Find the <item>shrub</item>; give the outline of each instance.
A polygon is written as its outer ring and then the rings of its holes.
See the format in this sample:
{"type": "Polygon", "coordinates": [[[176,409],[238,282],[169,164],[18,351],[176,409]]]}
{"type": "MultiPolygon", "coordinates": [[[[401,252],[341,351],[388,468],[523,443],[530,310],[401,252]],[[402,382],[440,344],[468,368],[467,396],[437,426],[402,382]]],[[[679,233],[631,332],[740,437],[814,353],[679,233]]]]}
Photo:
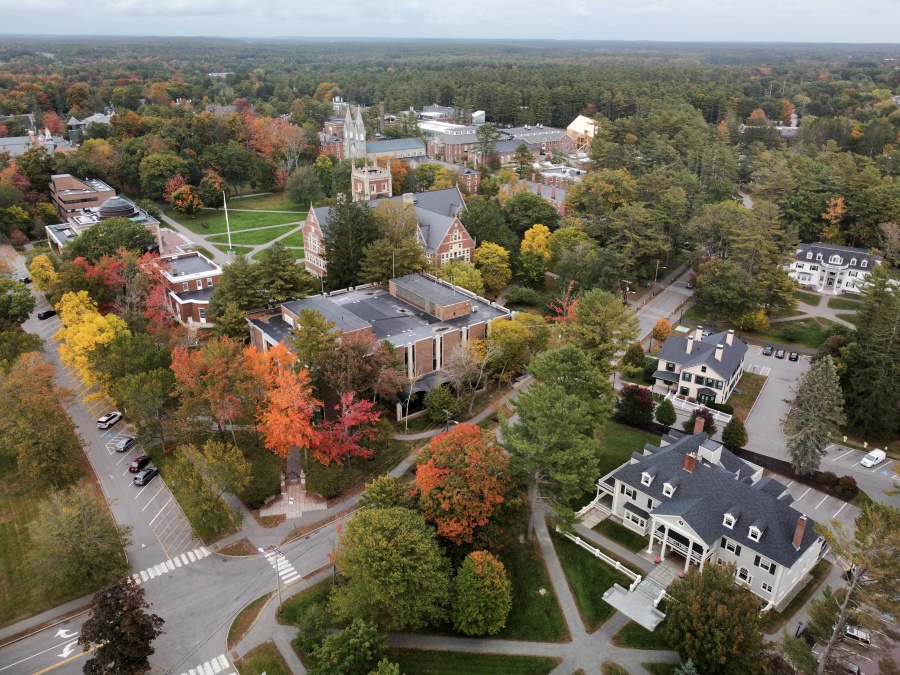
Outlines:
{"type": "Polygon", "coordinates": [[[24,233],[17,229],[13,229],[9,236],[9,242],[16,250],[20,250],[28,243],[29,239],[24,233]]]}
{"type": "Polygon", "coordinates": [[[734,416],[726,425],[722,433],[722,440],[725,446],[731,449],[744,447],[749,440],[745,425],[739,417],[734,416]]]}
{"type": "Polygon", "coordinates": [[[818,472],[815,477],[817,483],[829,488],[833,488],[836,484],[838,482],[838,478],[836,474],[830,471],[824,472],[818,472]]]}
{"type": "Polygon", "coordinates": [[[646,365],[644,369],[643,376],[644,382],[651,385],[655,383],[655,379],[653,375],[658,369],[659,359],[648,357],[645,361],[646,365]]]}
{"type": "Polygon", "coordinates": [[[705,405],[709,408],[729,415],[733,415],[734,411],[733,407],[729,404],[725,403],[711,403],[705,405]]]}
{"type": "Polygon", "coordinates": [[[280,490],[281,466],[281,461],[270,452],[264,450],[244,451],[245,456],[251,463],[251,476],[250,481],[239,497],[250,509],[256,509],[262,506],[268,497],[278,494],[280,490]]]}
{"type": "Polygon", "coordinates": [[[652,422],[654,405],[650,392],[647,388],[635,385],[625,385],[621,390],[616,403],[616,415],[628,424],[638,426],[646,426],[652,422]]]}
{"type": "Polygon", "coordinates": [[[788,322],[783,325],[780,330],[780,334],[783,339],[788,342],[795,342],[804,334],[805,323],[796,323],[788,322]]]}
{"type": "Polygon", "coordinates": [[[677,415],[673,403],[667,399],[659,403],[655,412],[655,417],[657,422],[667,427],[674,425],[677,420],[677,415]]]}
{"type": "Polygon", "coordinates": [[[645,367],[645,357],[642,345],[638,342],[633,342],[627,349],[622,359],[622,364],[632,369],[636,369],[639,371],[645,367]]]}
{"type": "Polygon", "coordinates": [[[854,477],[850,476],[841,476],[833,488],[838,494],[849,494],[856,493],[858,489],[857,483],[854,477]]]}
{"type": "Polygon", "coordinates": [[[437,423],[443,423],[447,421],[449,411],[449,418],[452,419],[458,416],[459,412],[459,404],[456,396],[446,386],[438,385],[430,390],[424,397],[424,403],[429,419],[437,423]]]}
{"type": "Polygon", "coordinates": [[[506,305],[522,305],[537,308],[542,304],[542,297],[540,293],[534,289],[521,286],[513,286],[507,290],[504,297],[506,305]]]}

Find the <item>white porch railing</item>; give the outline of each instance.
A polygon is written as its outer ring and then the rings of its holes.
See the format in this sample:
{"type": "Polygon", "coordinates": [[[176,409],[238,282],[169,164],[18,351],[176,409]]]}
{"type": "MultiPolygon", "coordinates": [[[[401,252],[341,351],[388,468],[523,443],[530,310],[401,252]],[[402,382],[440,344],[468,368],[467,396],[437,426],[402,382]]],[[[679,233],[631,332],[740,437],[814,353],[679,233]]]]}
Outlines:
{"type": "MultiPolygon", "coordinates": [[[[610,557],[580,538],[569,533],[563,533],[566,537],[604,562],[612,566],[618,571],[632,579],[632,583],[629,588],[629,592],[633,592],[642,579],[641,575],[637,574],[626,567],[616,559],[610,557]]],[[[558,533],[562,531],[557,528],[558,533]]]]}
{"type": "Polygon", "coordinates": [[[726,424],[731,420],[732,416],[728,414],[715,410],[711,409],[704,405],[699,403],[693,403],[686,399],[677,397],[672,391],[664,397],[671,401],[676,409],[691,413],[696,410],[701,409],[708,410],[712,415],[714,420],[721,423],[726,424]]]}

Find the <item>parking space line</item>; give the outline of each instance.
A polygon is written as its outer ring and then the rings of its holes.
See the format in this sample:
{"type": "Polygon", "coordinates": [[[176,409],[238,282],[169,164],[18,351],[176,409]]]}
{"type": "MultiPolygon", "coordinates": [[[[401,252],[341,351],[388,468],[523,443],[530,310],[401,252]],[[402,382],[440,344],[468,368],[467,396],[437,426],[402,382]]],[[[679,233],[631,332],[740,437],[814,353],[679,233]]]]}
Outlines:
{"type": "Polygon", "coordinates": [[[839,513],[847,506],[847,502],[845,502],[840,508],[832,517],[832,519],[836,519],[839,513]]]}
{"type": "Polygon", "coordinates": [[[811,491],[811,487],[808,487],[806,491],[799,497],[798,496],[797,501],[799,501],[803,499],[806,495],[808,493],[811,491]]]}
{"type": "Polygon", "coordinates": [[[794,483],[794,481],[792,479],[788,484],[786,489],[789,489],[794,483]]]}
{"type": "Polygon", "coordinates": [[[164,511],[171,501],[171,496],[170,498],[166,503],[154,517],[150,522],[149,524],[152,528],[153,523],[160,514],[164,511]]]}
{"type": "Polygon", "coordinates": [[[856,466],[860,464],[861,462],[861,460],[856,462],[851,466],[851,468],[856,466]]]}
{"type": "Polygon", "coordinates": [[[814,509],[818,509],[827,499],[827,497],[828,499],[827,494],[819,503],[814,509]]]}
{"type": "Polygon", "coordinates": [[[891,462],[888,462],[888,463],[882,466],[876,466],[870,473],[874,473],[883,469],[887,470],[891,465],[891,462]]]}
{"type": "Polygon", "coordinates": [[[840,459],[853,452],[854,452],[852,449],[830,461],[835,462],[840,459]]]}
{"type": "Polygon", "coordinates": [[[158,491],[148,502],[142,509],[142,512],[152,503],[156,496],[157,496],[163,491],[164,487],[163,485],[158,491]]]}

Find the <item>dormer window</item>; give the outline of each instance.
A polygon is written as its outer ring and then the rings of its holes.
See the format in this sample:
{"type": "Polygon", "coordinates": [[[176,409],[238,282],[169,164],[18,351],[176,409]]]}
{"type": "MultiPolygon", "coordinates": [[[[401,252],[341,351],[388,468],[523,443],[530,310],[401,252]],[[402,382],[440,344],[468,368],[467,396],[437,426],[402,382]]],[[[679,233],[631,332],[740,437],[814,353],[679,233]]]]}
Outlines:
{"type": "Polygon", "coordinates": [[[653,482],[654,476],[646,471],[642,473],[641,480],[642,485],[646,486],[650,486],[653,482]]]}
{"type": "Polygon", "coordinates": [[[836,255],[834,255],[830,257],[829,262],[833,264],[841,264],[842,260],[840,256],[836,255]]]}
{"type": "Polygon", "coordinates": [[[816,256],[816,260],[821,261],[823,258],[822,254],[820,253],[819,252],[816,256]]]}
{"type": "Polygon", "coordinates": [[[854,256],[854,258],[851,258],[850,263],[851,266],[856,266],[857,262],[857,260],[854,256]]]}
{"type": "Polygon", "coordinates": [[[750,539],[757,542],[760,540],[762,532],[757,526],[754,525],[749,528],[749,533],[748,535],[750,539]]]}
{"type": "Polygon", "coordinates": [[[864,268],[867,267],[867,261],[865,260],[863,260],[860,265],[860,267],[864,268]]]}
{"type": "Polygon", "coordinates": [[[734,516],[730,514],[724,514],[723,525],[729,529],[733,529],[735,522],[734,516]]]}
{"type": "Polygon", "coordinates": [[[811,251],[807,253],[807,259],[811,259],[813,258],[813,254],[811,251]]]}
{"type": "Polygon", "coordinates": [[[668,497],[672,497],[676,488],[676,486],[669,483],[664,483],[663,488],[663,494],[668,497]]]}

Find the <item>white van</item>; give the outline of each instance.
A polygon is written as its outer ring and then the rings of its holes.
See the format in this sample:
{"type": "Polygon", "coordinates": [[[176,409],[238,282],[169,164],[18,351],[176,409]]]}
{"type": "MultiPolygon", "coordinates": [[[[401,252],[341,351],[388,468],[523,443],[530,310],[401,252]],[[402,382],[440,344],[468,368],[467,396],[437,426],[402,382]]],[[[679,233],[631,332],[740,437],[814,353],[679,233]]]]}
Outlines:
{"type": "Polygon", "coordinates": [[[852,626],[845,626],[844,633],[845,637],[849,638],[863,644],[867,645],[871,645],[871,636],[868,630],[852,626]]]}
{"type": "Polygon", "coordinates": [[[864,467],[869,468],[874,466],[885,460],[886,456],[886,452],[884,450],[876,449],[866,455],[859,463],[864,467]]]}

